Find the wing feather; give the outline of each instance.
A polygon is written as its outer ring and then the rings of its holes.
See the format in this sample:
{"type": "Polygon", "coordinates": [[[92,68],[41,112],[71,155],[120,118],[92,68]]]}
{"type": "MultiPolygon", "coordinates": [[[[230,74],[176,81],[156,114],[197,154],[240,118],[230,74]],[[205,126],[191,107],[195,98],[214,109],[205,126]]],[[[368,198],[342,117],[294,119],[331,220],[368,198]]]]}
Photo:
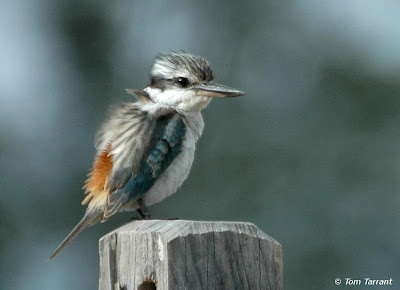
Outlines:
{"type": "MultiPolygon", "coordinates": [[[[180,115],[176,113],[171,113],[150,121],[152,123],[147,126],[148,130],[139,130],[140,134],[134,137],[131,141],[136,147],[134,153],[128,149],[129,154],[117,156],[119,158],[124,157],[124,164],[129,163],[131,166],[121,166],[112,170],[108,184],[114,189],[109,197],[107,210],[105,216],[110,216],[116,212],[120,207],[129,201],[137,200],[147,191],[150,189],[157,179],[179,154],[181,151],[182,144],[186,130],[184,121],[180,115]],[[131,162],[137,162],[139,165],[137,172],[131,162]],[[141,140],[146,139],[146,144],[141,140]],[[140,146],[135,144],[140,142],[140,146]],[[147,138],[143,137],[147,134],[147,138]]],[[[114,165],[119,163],[119,159],[114,158],[114,165]]]]}

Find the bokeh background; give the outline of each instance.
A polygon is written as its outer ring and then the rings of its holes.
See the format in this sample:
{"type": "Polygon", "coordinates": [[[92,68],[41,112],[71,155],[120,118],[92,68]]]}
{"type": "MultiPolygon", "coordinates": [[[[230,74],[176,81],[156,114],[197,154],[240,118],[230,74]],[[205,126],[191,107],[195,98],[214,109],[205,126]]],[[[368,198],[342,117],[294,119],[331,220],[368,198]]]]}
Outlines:
{"type": "Polygon", "coordinates": [[[400,1],[316,1],[227,1],[195,0],[147,1],[16,0],[4,2],[0,11],[0,101],[0,289],[96,289],[98,284],[98,238],[128,221],[132,214],[119,214],[107,222],[88,229],[52,263],[46,259],[84,213],[82,186],[94,156],[93,137],[110,105],[134,99],[124,93],[125,88],[143,88],[148,82],[149,67],[156,53],[182,49],[206,57],[213,66],[217,81],[247,91],[247,96],[226,100],[214,100],[204,112],[206,128],[199,142],[192,173],[177,194],[150,209],[154,217],[178,217],[182,219],[250,221],[280,242],[284,250],[285,289],[336,289],[334,278],[355,278],[393,279],[397,289],[400,284],[400,1]]]}

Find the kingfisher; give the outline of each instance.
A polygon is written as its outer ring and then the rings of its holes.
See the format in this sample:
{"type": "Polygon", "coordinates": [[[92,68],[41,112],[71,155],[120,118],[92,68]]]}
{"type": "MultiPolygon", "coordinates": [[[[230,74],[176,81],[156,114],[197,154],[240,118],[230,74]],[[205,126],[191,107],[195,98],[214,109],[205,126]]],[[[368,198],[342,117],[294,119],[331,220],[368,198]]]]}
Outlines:
{"type": "Polygon", "coordinates": [[[86,195],[82,202],[87,208],[84,216],[48,259],[53,260],[81,231],[99,222],[103,222],[118,212],[136,210],[141,218],[149,218],[148,207],[161,201],[175,193],[187,177],[193,162],[196,142],[201,136],[204,126],[201,112],[210,102],[213,97],[222,98],[242,96],[244,92],[230,87],[212,82],[214,78],[214,73],[208,61],[202,57],[182,52],[163,53],[156,56],[151,67],[150,76],[150,84],[142,90],[130,89],[125,90],[137,98],[136,102],[127,102],[110,109],[109,116],[101,126],[95,137],[95,145],[96,153],[94,163],[83,188],[86,195]]]}

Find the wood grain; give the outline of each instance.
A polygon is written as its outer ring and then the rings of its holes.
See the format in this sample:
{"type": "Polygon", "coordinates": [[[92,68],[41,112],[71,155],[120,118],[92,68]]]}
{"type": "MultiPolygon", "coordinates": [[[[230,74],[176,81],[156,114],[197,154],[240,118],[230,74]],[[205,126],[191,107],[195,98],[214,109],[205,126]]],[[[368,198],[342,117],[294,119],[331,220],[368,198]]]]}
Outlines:
{"type": "Polygon", "coordinates": [[[99,243],[100,263],[100,271],[99,290],[124,289],[128,290],[137,289],[274,289],[283,289],[283,274],[282,249],[280,244],[251,223],[245,222],[224,222],[173,220],[143,220],[132,222],[115,230],[101,238],[99,243]]]}

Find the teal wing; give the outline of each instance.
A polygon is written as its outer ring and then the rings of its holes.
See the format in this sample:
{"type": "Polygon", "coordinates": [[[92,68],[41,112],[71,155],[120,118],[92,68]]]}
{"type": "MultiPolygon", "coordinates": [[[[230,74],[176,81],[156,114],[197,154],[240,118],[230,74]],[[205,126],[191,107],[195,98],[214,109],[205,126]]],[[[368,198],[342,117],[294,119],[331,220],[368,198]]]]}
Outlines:
{"type": "MultiPolygon", "coordinates": [[[[148,144],[144,144],[147,148],[142,151],[144,156],[140,157],[136,156],[133,162],[140,162],[139,167],[137,165],[119,170],[109,179],[109,186],[112,190],[108,203],[107,211],[105,213],[106,218],[114,214],[122,206],[128,202],[140,199],[154,184],[160,176],[180,153],[186,130],[185,124],[181,116],[177,113],[173,113],[165,116],[159,117],[151,128],[151,132],[143,132],[152,134],[148,144]],[[139,168],[133,171],[132,168],[139,168]]],[[[136,136],[136,142],[142,142],[141,136],[136,136]]]]}

